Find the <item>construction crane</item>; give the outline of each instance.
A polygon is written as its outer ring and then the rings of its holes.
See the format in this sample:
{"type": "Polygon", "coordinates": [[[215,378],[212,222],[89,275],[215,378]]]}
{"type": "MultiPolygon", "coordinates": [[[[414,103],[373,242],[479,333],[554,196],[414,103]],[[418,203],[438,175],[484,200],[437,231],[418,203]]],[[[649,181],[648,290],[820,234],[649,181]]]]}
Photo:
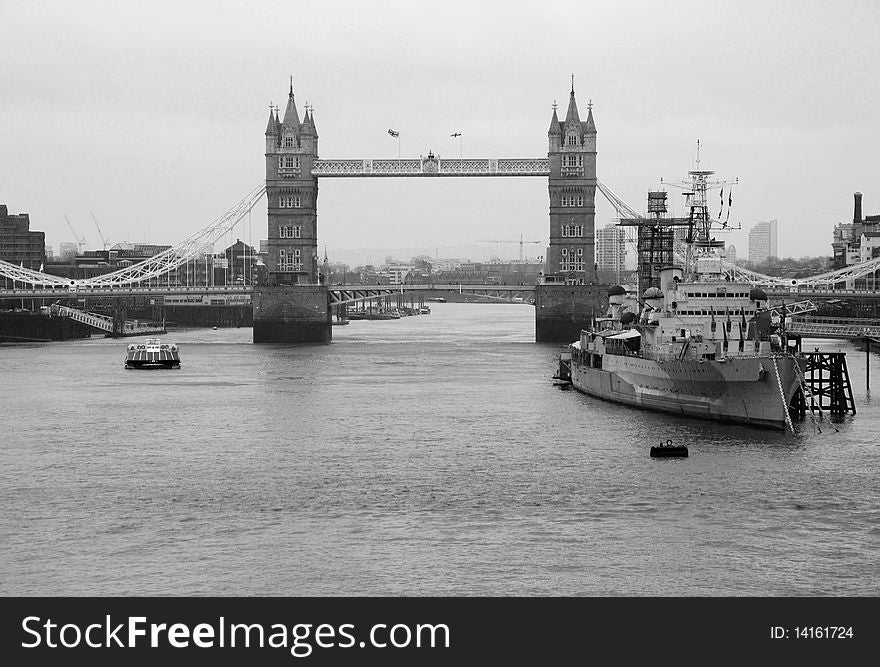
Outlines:
{"type": "Polygon", "coordinates": [[[82,255],[82,248],[86,243],[85,237],[79,237],[79,236],[74,229],[67,215],[65,213],[64,217],[71,232],[75,240],[78,247],[78,255],[82,255]]]}
{"type": "Polygon", "coordinates": [[[106,251],[109,244],[110,240],[109,238],[105,238],[92,211],[90,211],[91,216],[97,229],[99,236],[100,237],[104,247],[102,248],[106,251]]]}
{"type": "Polygon", "coordinates": [[[523,235],[521,235],[519,241],[495,240],[482,240],[477,243],[486,243],[509,244],[519,244],[519,261],[524,262],[524,244],[542,244],[545,242],[540,240],[532,241],[523,241],[523,235]]]}

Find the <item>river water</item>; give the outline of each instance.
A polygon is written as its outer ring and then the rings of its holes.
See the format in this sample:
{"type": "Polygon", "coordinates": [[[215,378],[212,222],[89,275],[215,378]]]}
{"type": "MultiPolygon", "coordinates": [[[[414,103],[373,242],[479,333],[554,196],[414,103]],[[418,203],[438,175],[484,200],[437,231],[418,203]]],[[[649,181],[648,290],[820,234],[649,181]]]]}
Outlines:
{"type": "MultiPolygon", "coordinates": [[[[796,435],[682,419],[606,403],[550,384],[561,345],[534,343],[534,309],[523,305],[432,304],[433,314],[394,321],[357,321],[334,329],[330,346],[252,345],[252,329],[182,329],[163,338],[181,344],[181,370],[127,371],[122,366],[126,341],[98,338],[74,342],[0,346],[0,481],[0,594],[7,595],[774,595],[877,595],[880,591],[880,456],[880,404],[865,391],[865,354],[838,340],[809,343],[847,352],[858,414],[838,426],[806,424],[796,435]],[[648,447],[668,439],[689,446],[689,459],[651,460],[648,447]]],[[[880,360],[872,354],[871,377],[880,384],[880,360]]]]}

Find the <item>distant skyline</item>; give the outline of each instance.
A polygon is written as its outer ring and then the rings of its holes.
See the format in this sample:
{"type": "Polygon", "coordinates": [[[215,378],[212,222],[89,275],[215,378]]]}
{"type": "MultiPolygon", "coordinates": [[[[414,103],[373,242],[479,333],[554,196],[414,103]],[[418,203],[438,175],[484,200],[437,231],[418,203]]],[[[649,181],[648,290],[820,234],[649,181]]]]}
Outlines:
{"type": "MultiPolygon", "coordinates": [[[[270,103],[284,104],[291,74],[300,113],[308,102],[314,109],[321,158],[397,158],[398,141],[386,131],[398,131],[402,158],[433,153],[446,157],[544,157],[553,101],[565,107],[573,73],[578,106],[584,114],[591,100],[598,132],[598,176],[634,208],[644,210],[647,189],[685,177],[694,160],[696,139],[702,141],[702,164],[724,179],[735,179],[731,220],[743,227],[724,239],[745,249],[750,228],[761,220],[778,219],[780,252],[785,256],[830,255],[833,226],[852,219],[852,193],[862,191],[864,214],[880,213],[880,175],[876,162],[880,139],[880,66],[871,46],[880,30],[880,10],[874,3],[773,2],[561,3],[469,3],[337,2],[309,3],[161,2],[135,5],[90,1],[3,4],[4,54],[0,72],[0,199],[12,213],[29,212],[33,229],[46,231],[47,246],[73,241],[65,214],[91,249],[104,247],[90,214],[92,210],[108,240],[175,243],[219,216],[264,178],[264,127],[270,103]]],[[[443,179],[321,179],[318,209],[319,253],[352,264],[381,260],[395,249],[449,249],[447,256],[516,258],[518,245],[476,243],[481,239],[547,239],[549,222],[546,178],[443,179]]],[[[256,246],[266,235],[265,199],[234,237],[256,246]]],[[[615,212],[597,193],[596,227],[601,229],[615,212]]],[[[545,254],[534,245],[524,248],[528,257],[545,254]]],[[[682,204],[671,190],[672,210],[682,204]]]]}

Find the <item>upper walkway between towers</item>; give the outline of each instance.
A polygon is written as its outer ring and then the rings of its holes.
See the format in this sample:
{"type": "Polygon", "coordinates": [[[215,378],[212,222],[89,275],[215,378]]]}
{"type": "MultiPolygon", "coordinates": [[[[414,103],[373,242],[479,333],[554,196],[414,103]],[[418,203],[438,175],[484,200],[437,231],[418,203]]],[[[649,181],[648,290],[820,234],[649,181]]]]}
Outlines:
{"type": "Polygon", "coordinates": [[[417,159],[316,159],[310,175],[318,177],[379,177],[434,176],[464,177],[469,176],[540,176],[547,177],[550,173],[548,158],[492,158],[444,159],[431,155],[417,159]]]}

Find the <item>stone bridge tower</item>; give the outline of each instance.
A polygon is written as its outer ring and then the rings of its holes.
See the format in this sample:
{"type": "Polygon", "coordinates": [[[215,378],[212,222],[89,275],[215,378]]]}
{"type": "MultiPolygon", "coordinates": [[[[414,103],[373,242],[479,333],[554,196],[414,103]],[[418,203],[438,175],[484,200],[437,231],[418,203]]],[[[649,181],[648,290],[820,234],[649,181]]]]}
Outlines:
{"type": "Polygon", "coordinates": [[[575,99],[573,80],[565,121],[560,121],[554,107],[548,134],[548,144],[550,236],[543,283],[536,286],[536,342],[572,342],[579,338],[581,330],[589,328],[594,317],[603,314],[606,288],[596,284],[595,247],[596,138],[597,134],[590,103],[586,121],[580,120],[575,99]]]}
{"type": "Polygon", "coordinates": [[[596,162],[596,131],[592,111],[592,104],[588,105],[588,116],[584,122],[579,119],[573,82],[565,121],[559,121],[554,105],[548,136],[548,150],[550,217],[549,247],[545,264],[545,275],[555,277],[555,281],[571,285],[586,285],[596,282],[594,237],[595,221],[596,162]]]}
{"type": "Polygon", "coordinates": [[[307,107],[301,120],[296,106],[291,78],[289,96],[283,119],[279,119],[277,109],[270,112],[265,134],[266,190],[268,203],[267,272],[266,284],[256,286],[253,293],[254,343],[329,343],[332,337],[331,315],[327,287],[321,283],[318,264],[317,235],[317,211],[318,179],[313,173],[313,167],[318,155],[318,138],[312,110],[307,107]]]}
{"type": "Polygon", "coordinates": [[[317,218],[318,181],[311,171],[318,154],[318,137],[312,111],[307,106],[302,121],[298,114],[291,80],[289,95],[283,119],[279,121],[277,109],[270,112],[266,132],[266,191],[268,203],[268,244],[267,269],[269,285],[318,285],[317,218]]]}

